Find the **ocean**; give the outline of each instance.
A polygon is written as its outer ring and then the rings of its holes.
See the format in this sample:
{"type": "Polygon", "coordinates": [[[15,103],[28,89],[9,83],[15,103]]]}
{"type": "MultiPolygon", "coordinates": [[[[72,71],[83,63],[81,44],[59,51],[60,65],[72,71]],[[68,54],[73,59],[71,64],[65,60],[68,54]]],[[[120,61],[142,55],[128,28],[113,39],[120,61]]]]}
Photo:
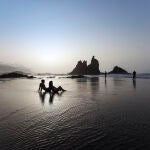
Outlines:
{"type": "Polygon", "coordinates": [[[51,79],[56,87],[60,85],[67,91],[51,97],[49,94],[42,94],[37,91],[41,78],[33,79],[4,79],[0,80],[0,150],[25,150],[36,149],[41,150],[45,149],[56,150],[68,150],[72,149],[77,150],[83,149],[96,150],[112,150],[119,149],[123,150],[132,149],[150,149],[150,96],[149,92],[150,88],[149,74],[142,74],[141,76],[137,74],[137,79],[133,81],[130,75],[126,76],[118,75],[109,75],[106,80],[103,76],[89,76],[86,78],[75,79],[55,77],[50,79],[45,77],[46,85],[48,87],[48,83],[51,79]]]}

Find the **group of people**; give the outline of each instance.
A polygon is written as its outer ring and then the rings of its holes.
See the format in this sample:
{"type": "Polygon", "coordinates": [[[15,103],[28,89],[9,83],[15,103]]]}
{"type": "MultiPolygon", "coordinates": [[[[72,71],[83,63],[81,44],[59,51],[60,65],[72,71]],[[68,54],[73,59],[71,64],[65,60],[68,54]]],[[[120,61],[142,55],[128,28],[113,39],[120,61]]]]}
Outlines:
{"type": "Polygon", "coordinates": [[[53,85],[53,81],[49,81],[49,85],[47,88],[45,85],[45,80],[41,80],[41,83],[39,85],[39,92],[42,92],[44,89],[44,92],[47,92],[55,94],[56,92],[58,94],[59,91],[63,91],[61,92],[67,91],[65,90],[60,86],[58,88],[53,85]]]}

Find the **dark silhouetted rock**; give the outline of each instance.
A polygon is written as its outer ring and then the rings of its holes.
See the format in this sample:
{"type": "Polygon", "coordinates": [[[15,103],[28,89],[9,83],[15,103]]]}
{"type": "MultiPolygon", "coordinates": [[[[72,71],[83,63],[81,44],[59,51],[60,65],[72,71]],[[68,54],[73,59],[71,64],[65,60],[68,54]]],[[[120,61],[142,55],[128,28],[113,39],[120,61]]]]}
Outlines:
{"type": "Polygon", "coordinates": [[[80,62],[79,60],[76,66],[71,73],[68,74],[75,75],[99,75],[100,73],[99,67],[99,63],[97,59],[93,58],[95,57],[93,55],[91,62],[92,63],[87,66],[87,61],[84,60],[83,63],[80,59],[80,62]]]}
{"type": "Polygon", "coordinates": [[[46,78],[55,78],[55,76],[49,76],[46,78]]]}
{"type": "Polygon", "coordinates": [[[82,75],[87,74],[87,70],[88,72],[87,67],[87,61],[83,61],[83,63],[80,59],[80,62],[79,60],[76,66],[70,74],[75,75],[82,75]]]}
{"type": "Polygon", "coordinates": [[[71,79],[80,78],[84,78],[86,76],[80,75],[73,75],[71,76],[66,77],[69,78],[73,78],[71,79]]]}
{"type": "Polygon", "coordinates": [[[100,73],[99,67],[99,63],[97,59],[93,58],[95,57],[93,55],[91,62],[92,63],[88,65],[87,69],[87,71],[88,69],[87,74],[92,75],[99,75],[100,73]]]}
{"type": "Polygon", "coordinates": [[[13,73],[9,73],[0,75],[0,78],[26,78],[30,79],[35,78],[34,76],[30,76],[19,72],[11,72],[13,73]]]}
{"type": "Polygon", "coordinates": [[[32,76],[28,76],[25,78],[32,79],[37,77],[32,76]]]}
{"type": "Polygon", "coordinates": [[[108,73],[110,74],[129,74],[127,71],[117,66],[115,66],[113,70],[108,73]]]}

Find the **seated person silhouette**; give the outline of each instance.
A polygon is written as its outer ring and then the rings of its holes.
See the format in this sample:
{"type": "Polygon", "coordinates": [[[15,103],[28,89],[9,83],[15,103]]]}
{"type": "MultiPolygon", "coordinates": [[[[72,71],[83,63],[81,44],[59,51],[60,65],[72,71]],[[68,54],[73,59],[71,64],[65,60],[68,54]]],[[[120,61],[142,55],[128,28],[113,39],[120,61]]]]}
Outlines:
{"type": "Polygon", "coordinates": [[[39,85],[39,90],[41,93],[43,89],[46,93],[47,89],[45,86],[45,80],[41,80],[41,83],[39,85]]]}
{"type": "Polygon", "coordinates": [[[47,89],[49,92],[54,94],[57,93],[57,95],[59,91],[62,91],[63,92],[67,90],[64,90],[60,85],[57,89],[54,85],[53,87],[53,81],[50,81],[49,83],[49,87],[47,89]]]}

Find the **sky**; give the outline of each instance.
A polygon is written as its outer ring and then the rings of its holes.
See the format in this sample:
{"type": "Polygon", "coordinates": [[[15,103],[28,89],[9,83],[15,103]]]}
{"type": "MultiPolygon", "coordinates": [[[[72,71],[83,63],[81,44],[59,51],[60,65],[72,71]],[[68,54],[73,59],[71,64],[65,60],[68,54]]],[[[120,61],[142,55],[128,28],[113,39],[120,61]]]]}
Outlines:
{"type": "Polygon", "coordinates": [[[87,60],[89,64],[93,54],[99,61],[101,71],[110,71],[113,67],[117,65],[131,72],[135,70],[140,73],[144,72],[146,73],[150,72],[150,58],[149,60],[150,52],[150,0],[0,0],[0,62],[8,64],[21,65],[28,68],[34,72],[41,73],[41,72],[58,73],[68,73],[74,68],[78,60],[87,60]]]}

